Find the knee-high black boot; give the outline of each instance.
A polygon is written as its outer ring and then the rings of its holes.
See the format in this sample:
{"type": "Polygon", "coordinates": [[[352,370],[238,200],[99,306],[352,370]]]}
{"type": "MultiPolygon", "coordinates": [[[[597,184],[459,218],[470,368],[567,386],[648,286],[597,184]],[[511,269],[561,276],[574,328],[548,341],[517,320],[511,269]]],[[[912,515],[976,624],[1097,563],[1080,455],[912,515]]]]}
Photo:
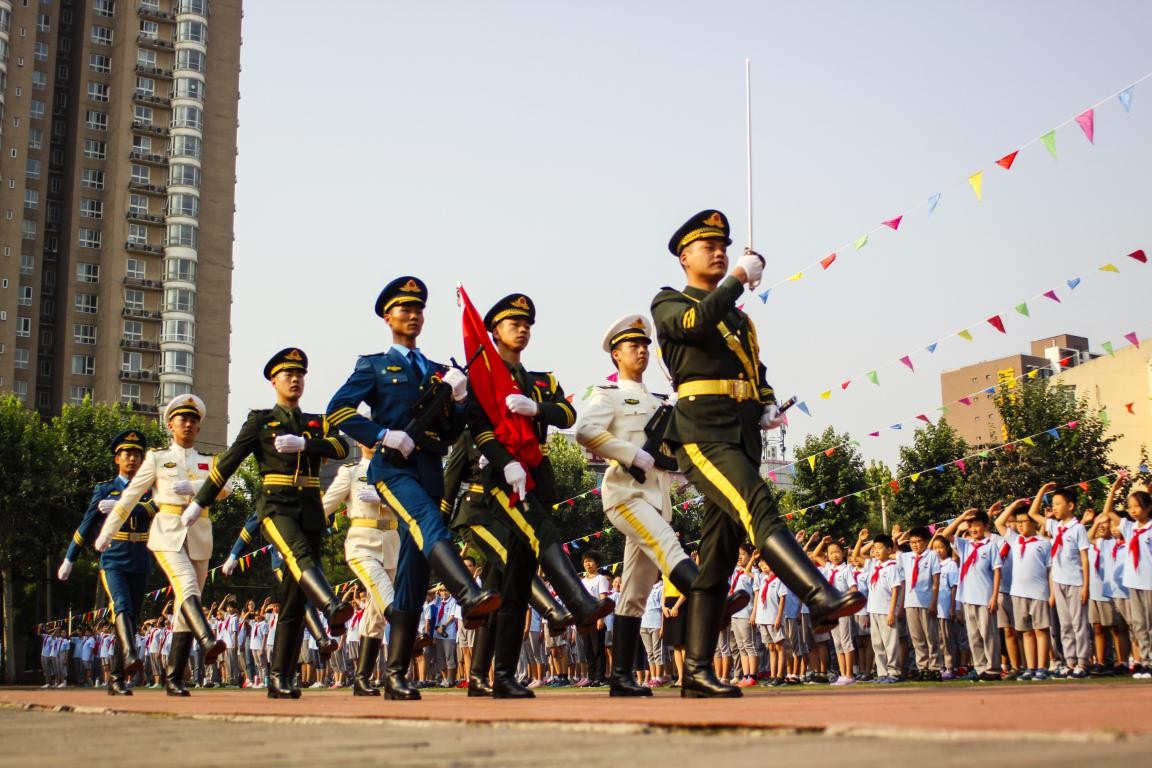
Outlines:
{"type": "Polygon", "coordinates": [[[828,632],[837,624],[837,619],[857,613],[866,604],[866,598],[858,592],[841,593],[829,583],[812,562],[791,533],[784,527],[767,537],[760,547],[761,556],[785,585],[809,606],[814,633],[828,632]]]}
{"type": "Polygon", "coordinates": [[[203,614],[200,600],[198,596],[189,596],[182,602],[180,609],[184,620],[204,651],[204,662],[206,666],[211,663],[227,648],[222,640],[217,639],[203,614]]]}
{"type": "Polygon", "coordinates": [[[166,692],[168,696],[186,697],[191,695],[184,684],[193,638],[193,632],[184,631],[172,633],[167,667],[164,671],[163,680],[166,692]]]}
{"type": "Polygon", "coordinates": [[[537,612],[548,625],[550,632],[558,634],[574,623],[574,618],[571,612],[560,603],[555,596],[551,594],[544,582],[539,576],[533,576],[529,601],[529,605],[534,608],[537,612]]]}
{"type": "Polygon", "coordinates": [[[313,566],[301,571],[298,583],[310,604],[323,611],[328,621],[328,633],[322,632],[315,634],[318,644],[330,634],[335,638],[344,634],[346,622],[353,616],[354,608],[350,604],[340,601],[333,591],[328,581],[318,566],[313,566]]]}
{"type": "MultiPolygon", "coordinates": [[[[686,559],[677,564],[668,575],[670,581],[682,595],[688,596],[699,573],[698,565],[690,559],[686,559]]],[[[751,598],[747,591],[739,590],[728,595],[723,616],[726,620],[747,606],[751,598]]]]}
{"type": "Polygon", "coordinates": [[[553,543],[539,553],[539,563],[556,591],[559,599],[572,614],[578,627],[588,627],[609,614],[614,610],[615,604],[610,598],[595,599],[586,590],[577,575],[570,559],[559,544],[553,543]]]}
{"type": "Polygon", "coordinates": [[[360,640],[360,655],[358,661],[356,673],[353,680],[353,696],[381,696],[380,691],[371,682],[372,675],[382,643],[382,638],[367,637],[360,640]]]}
{"type": "Polygon", "coordinates": [[[143,661],[136,655],[136,629],[131,617],[123,613],[115,615],[115,630],[123,664],[122,674],[127,679],[131,679],[140,669],[143,661]]]}
{"type": "Polygon", "coordinates": [[[123,653],[123,644],[118,642],[118,647],[115,648],[109,665],[109,674],[107,688],[108,695],[122,695],[129,696],[133,695],[132,691],[127,687],[125,677],[125,663],[123,653]]]}
{"type": "Polygon", "coordinates": [[[721,682],[714,676],[713,657],[725,607],[726,594],[724,587],[718,589],[704,590],[694,590],[687,599],[686,612],[684,672],[681,693],[682,698],[705,698],[709,697],[736,698],[742,696],[742,689],[721,682]]]}
{"type": "Polygon", "coordinates": [[[489,673],[492,666],[495,643],[495,616],[489,615],[484,623],[475,630],[472,659],[468,680],[468,697],[487,697],[492,695],[492,688],[489,682],[489,673]]]}
{"type": "Polygon", "coordinates": [[[492,690],[492,697],[498,699],[520,699],[535,698],[533,691],[521,685],[516,678],[516,668],[520,657],[525,621],[523,613],[501,613],[496,614],[494,668],[492,690]]]}
{"type": "Polygon", "coordinates": [[[329,636],[322,623],[315,607],[310,602],[305,604],[305,611],[304,615],[305,625],[309,632],[316,640],[319,652],[322,656],[327,656],[334,652],[338,646],[338,642],[329,636]]]}
{"type": "Polygon", "coordinates": [[[429,566],[456,599],[464,618],[474,618],[495,612],[501,604],[501,597],[497,591],[478,587],[472,575],[464,565],[459,555],[450,542],[441,540],[435,544],[427,556],[429,566]]]}
{"type": "Polygon", "coordinates": [[[302,624],[300,620],[285,621],[281,620],[277,627],[277,632],[269,664],[269,675],[267,683],[267,698],[284,699],[299,698],[300,694],[291,683],[295,672],[299,649],[297,638],[302,638],[302,624]]]}
{"type": "Polygon", "coordinates": [[[610,689],[609,694],[613,697],[637,697],[652,696],[651,688],[640,685],[635,681],[634,667],[640,636],[641,618],[615,614],[613,621],[613,667],[609,682],[610,689]]]}
{"type": "Polygon", "coordinates": [[[386,614],[390,625],[387,658],[384,676],[384,698],[391,700],[419,700],[421,696],[419,691],[407,681],[406,676],[410,667],[420,613],[399,611],[390,608],[386,614]]]}

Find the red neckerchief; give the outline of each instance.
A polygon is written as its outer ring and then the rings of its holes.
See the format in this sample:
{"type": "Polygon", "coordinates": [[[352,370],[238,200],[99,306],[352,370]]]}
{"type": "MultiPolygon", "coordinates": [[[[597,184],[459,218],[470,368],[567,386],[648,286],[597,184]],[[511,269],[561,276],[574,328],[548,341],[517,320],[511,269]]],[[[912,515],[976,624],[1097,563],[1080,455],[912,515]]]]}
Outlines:
{"type": "Polygon", "coordinates": [[[981,539],[983,540],[971,542],[971,552],[962,565],[960,577],[963,580],[971,566],[975,563],[979,556],[979,550],[991,540],[988,539],[981,539]]]}

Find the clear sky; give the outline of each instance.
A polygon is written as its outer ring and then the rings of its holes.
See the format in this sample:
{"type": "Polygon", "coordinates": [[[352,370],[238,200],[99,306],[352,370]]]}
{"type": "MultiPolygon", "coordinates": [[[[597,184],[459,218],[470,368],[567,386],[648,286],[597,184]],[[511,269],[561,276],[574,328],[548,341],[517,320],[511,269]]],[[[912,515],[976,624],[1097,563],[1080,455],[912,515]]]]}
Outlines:
{"type": "MultiPolygon", "coordinates": [[[[864,441],[865,457],[892,461],[912,431],[865,434],[940,406],[939,372],[1026,349],[1031,339],[1067,332],[1119,343],[1127,331],[1152,336],[1148,299],[1152,270],[1124,257],[1138,247],[1152,252],[1152,78],[1134,89],[1131,115],[1114,98],[1096,110],[1094,147],[1074,123],[1056,132],[1057,161],[1038,142],[1024,149],[1009,172],[994,161],[1151,71],[1152,2],[956,2],[374,2],[319,3],[283,0],[246,3],[242,60],[229,436],[233,436],[250,407],[268,407],[273,395],[260,370],[281,346],[300,345],[312,359],[304,408],[321,411],[361,354],[385,350],[390,340],[372,308],[380,287],[401,273],[421,275],[432,291],[421,348],[435,360],[463,354],[453,286],[462,281],[482,312],[507,292],[525,292],[536,301],[539,316],[525,363],[554,372],[568,392],[580,393],[612,370],[599,342],[608,324],[625,313],[644,311],[661,285],[682,286],[682,272],[665,247],[670,234],[698,209],[716,207],[729,214],[734,232],[733,257],[745,244],[744,59],[752,58],[756,248],[766,256],[765,285],[776,283],[896,215],[907,214],[898,232],[875,232],[865,249],[840,248],[836,264],[775,288],[766,305],[750,293],[745,307],[757,325],[771,384],[808,402],[813,417],[793,413],[790,443],[832,424],[864,441]],[[1064,302],[1031,302],[1032,319],[1016,316],[1013,305],[1053,287],[1064,302]],[[879,388],[862,375],[911,352],[916,374],[897,364],[879,369],[879,388]],[[973,342],[947,338],[930,357],[923,346],[971,325],[973,342]],[[980,203],[965,180],[980,169],[985,175],[980,203]],[[1008,334],[999,335],[982,319],[1003,312],[1008,334]],[[935,192],[944,195],[930,218],[924,202],[935,192]],[[1077,276],[1084,283],[1071,294],[1064,281],[1077,276]],[[1114,261],[1121,275],[1096,271],[1114,261]],[[839,383],[860,376],[844,393],[839,383]]],[[[649,387],[667,389],[655,369],[649,387]]]]}

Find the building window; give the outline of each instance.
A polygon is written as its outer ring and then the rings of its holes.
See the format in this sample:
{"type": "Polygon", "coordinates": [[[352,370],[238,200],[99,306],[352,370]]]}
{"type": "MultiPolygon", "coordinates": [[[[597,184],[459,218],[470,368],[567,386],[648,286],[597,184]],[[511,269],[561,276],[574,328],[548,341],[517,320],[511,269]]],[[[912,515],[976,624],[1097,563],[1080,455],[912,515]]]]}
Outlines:
{"type": "Polygon", "coordinates": [[[198,217],[200,204],[199,198],[193,195],[187,194],[174,194],[169,197],[168,212],[169,216],[185,216],[194,218],[198,217]]]}
{"type": "Polygon", "coordinates": [[[180,98],[188,98],[203,101],[204,97],[204,81],[194,78],[178,77],[175,83],[175,97],[180,98]]]}
{"type": "Polygon", "coordinates": [[[90,81],[88,84],[88,96],[91,100],[99,102],[108,102],[109,98],[110,90],[108,85],[104,83],[90,81]]]}
{"type": "Polygon", "coordinates": [[[201,22],[187,21],[178,22],[177,29],[176,42],[188,42],[207,43],[207,26],[201,22]]]}
{"type": "Polygon", "coordinates": [[[171,125],[172,128],[188,128],[198,130],[203,130],[203,114],[200,108],[193,106],[178,106],[173,109],[171,125]]]}
{"type": "Polygon", "coordinates": [[[28,132],[28,146],[29,150],[38,150],[42,148],[43,142],[43,131],[36,128],[30,128],[28,132]]]}
{"type": "Polygon", "coordinates": [[[125,289],[124,294],[124,306],[129,309],[137,311],[144,311],[144,292],[136,289],[125,289]]]}
{"type": "Polygon", "coordinates": [[[144,279],[146,274],[146,265],[144,261],[140,259],[130,258],[126,260],[126,277],[134,279],[144,279]]]}
{"type": "Polygon", "coordinates": [[[167,289],[165,292],[165,311],[177,311],[190,313],[194,311],[195,307],[195,295],[193,291],[185,289],[167,289]]]}
{"type": "Polygon", "coordinates": [[[85,126],[91,130],[106,131],[108,127],[108,116],[106,113],[94,110],[86,110],[85,126]]]}
{"type": "Polygon", "coordinates": [[[162,342],[173,342],[190,344],[194,344],[195,340],[194,327],[194,322],[189,320],[170,320],[164,320],[162,342]]]}
{"type": "Polygon", "coordinates": [[[76,386],[70,386],[70,400],[72,404],[77,405],[83,404],[85,398],[91,398],[93,393],[92,387],[76,386]]]}
{"type": "Polygon", "coordinates": [[[71,360],[71,372],[75,375],[94,375],[95,365],[95,359],[93,355],[72,355],[71,360]]]}
{"type": "Polygon", "coordinates": [[[20,286],[19,293],[18,304],[21,306],[31,306],[33,297],[33,290],[32,286],[20,286]]]}
{"type": "Polygon", "coordinates": [[[38,70],[33,70],[31,80],[33,90],[46,90],[48,79],[46,73],[38,70]]]}
{"type": "Polygon", "coordinates": [[[13,379],[13,393],[20,402],[27,402],[28,382],[17,379],[13,379]]]}
{"type": "Polygon", "coordinates": [[[193,374],[193,355],[191,352],[170,350],[164,352],[164,371],[170,373],[175,373],[189,375],[193,374]]]}
{"type": "Polygon", "coordinates": [[[192,389],[190,384],[179,382],[164,382],[161,386],[161,402],[167,402],[179,395],[186,395],[192,393],[192,389]]]}
{"type": "Polygon", "coordinates": [[[168,234],[165,246],[184,246],[192,248],[196,248],[198,239],[198,231],[196,226],[189,224],[168,224],[168,234]]]}
{"type": "Polygon", "coordinates": [[[137,224],[129,224],[128,231],[128,243],[132,245],[146,245],[148,241],[148,230],[146,226],[137,224]]]}
{"type": "Polygon", "coordinates": [[[115,6],[114,0],[93,0],[92,6],[93,14],[100,17],[113,18],[115,6]]]}
{"type": "Polygon", "coordinates": [[[123,382],[121,385],[121,403],[137,405],[141,402],[141,387],[139,383],[131,382],[123,382]]]}
{"type": "Polygon", "coordinates": [[[25,240],[35,240],[37,237],[37,221],[26,219],[22,221],[22,238],[25,240]]]}
{"type": "Polygon", "coordinates": [[[156,22],[148,20],[141,20],[139,24],[139,36],[146,39],[155,40],[159,38],[159,26],[156,22]]]}
{"type": "Polygon", "coordinates": [[[29,116],[32,119],[43,119],[45,111],[45,106],[43,102],[39,100],[34,99],[30,101],[29,116]]]}
{"type": "Polygon", "coordinates": [[[169,184],[175,186],[188,186],[198,188],[200,184],[200,169],[192,165],[180,163],[175,163],[170,167],[169,184]]]}
{"type": "Polygon", "coordinates": [[[105,74],[110,73],[112,60],[110,56],[99,54],[91,54],[89,66],[90,71],[105,74]]]}
{"type": "Polygon", "coordinates": [[[26,189],[24,199],[24,208],[30,210],[36,210],[39,206],[39,191],[34,189],[26,189]]]}
{"type": "Polygon", "coordinates": [[[206,10],[207,4],[206,0],[179,0],[177,13],[183,14],[192,13],[206,17],[206,10]]]}
{"type": "Polygon", "coordinates": [[[85,283],[99,283],[100,279],[100,265],[96,264],[80,262],[76,268],[76,278],[78,282],[85,283]]]}
{"type": "Polygon", "coordinates": [[[75,343],[87,345],[95,345],[96,341],[96,328],[94,325],[82,324],[74,324],[74,334],[73,338],[75,343]]]}
{"type": "Polygon", "coordinates": [[[152,141],[151,137],[145,136],[133,135],[133,150],[143,154],[151,154],[152,146],[152,141]]]}
{"type": "Polygon", "coordinates": [[[137,164],[131,164],[131,183],[150,184],[150,169],[148,166],[137,164]]]}
{"type": "Polygon", "coordinates": [[[81,198],[80,216],[86,218],[101,219],[103,214],[103,202],[95,199],[81,198]]]}
{"type": "Polygon", "coordinates": [[[13,364],[15,369],[26,369],[29,367],[30,353],[29,349],[19,348],[20,347],[14,349],[14,360],[13,364]]]}
{"type": "Polygon", "coordinates": [[[137,52],[137,66],[149,69],[153,69],[157,67],[157,56],[155,51],[141,48],[137,52]]]}
{"type": "Polygon", "coordinates": [[[37,31],[46,33],[51,31],[51,20],[49,15],[44,13],[39,13],[37,17],[37,31]]]}
{"type": "Polygon", "coordinates": [[[155,82],[153,79],[145,77],[136,77],[136,95],[151,97],[155,95],[155,82]]]}
{"type": "Polygon", "coordinates": [[[111,46],[113,43],[113,29],[98,25],[93,25],[91,31],[91,40],[93,44],[111,46]]]}
{"type": "Polygon", "coordinates": [[[179,135],[172,138],[171,155],[175,157],[188,157],[200,159],[202,151],[202,143],[200,138],[193,136],[179,135]]]}
{"type": "Polygon", "coordinates": [[[129,213],[136,215],[148,215],[149,209],[149,201],[147,195],[130,194],[129,203],[129,213]]]}
{"type": "Polygon", "coordinates": [[[34,45],[34,61],[48,61],[48,43],[41,41],[37,41],[34,45]]]}
{"type": "Polygon", "coordinates": [[[84,168],[82,174],[82,179],[81,183],[83,187],[91,189],[104,189],[105,180],[103,171],[94,169],[84,168]]]}
{"type": "Polygon", "coordinates": [[[105,142],[92,139],[85,139],[83,153],[85,158],[105,160],[107,156],[107,146],[105,142]]]}
{"type": "Polygon", "coordinates": [[[176,70],[190,70],[202,73],[206,71],[206,58],[203,52],[190,49],[185,49],[177,51],[176,60],[176,70]]]}
{"type": "Polygon", "coordinates": [[[16,337],[20,337],[27,338],[31,336],[31,317],[17,317],[16,337]]]}
{"type": "Polygon", "coordinates": [[[26,162],[26,179],[39,179],[41,175],[41,160],[30,158],[26,162]]]}
{"type": "Polygon", "coordinates": [[[153,126],[153,108],[139,105],[134,105],[134,122],[141,126],[148,127],[153,126]]]}
{"type": "Polygon", "coordinates": [[[79,239],[78,237],[80,247],[97,249],[101,247],[102,234],[100,230],[89,228],[79,228],[79,239]]]}
{"type": "Polygon", "coordinates": [[[126,372],[137,373],[142,369],[142,353],[133,351],[124,351],[122,354],[122,361],[121,370],[126,372]]]}
{"type": "Polygon", "coordinates": [[[77,312],[91,314],[96,314],[98,310],[98,298],[96,294],[84,293],[77,293],[75,303],[75,308],[77,312]]]}
{"type": "Polygon", "coordinates": [[[24,275],[32,275],[34,272],[35,261],[33,256],[29,254],[21,254],[21,258],[20,273],[24,275]]]}
{"type": "Polygon", "coordinates": [[[132,342],[140,342],[143,338],[143,322],[135,320],[125,320],[123,326],[123,335],[125,340],[132,342]]]}
{"type": "Polygon", "coordinates": [[[195,283],[196,273],[196,262],[189,259],[170,258],[165,261],[165,280],[176,281],[191,283],[195,283]]]}

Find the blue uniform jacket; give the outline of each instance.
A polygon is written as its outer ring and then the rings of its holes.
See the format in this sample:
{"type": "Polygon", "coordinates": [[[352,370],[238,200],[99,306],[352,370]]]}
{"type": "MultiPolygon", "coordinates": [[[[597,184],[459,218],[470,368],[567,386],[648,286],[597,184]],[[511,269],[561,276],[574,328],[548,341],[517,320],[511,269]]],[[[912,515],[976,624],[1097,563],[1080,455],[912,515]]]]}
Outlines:
{"type": "MultiPolygon", "coordinates": [[[[106,518],[98,509],[99,502],[108,498],[116,499],[129,484],[119,476],[112,480],[97,484],[82,521],[74,533],[65,556],[67,560],[74,562],[84,546],[94,541],[106,518]]],[[[151,574],[153,562],[146,540],[137,542],[114,539],[109,547],[100,557],[100,567],[105,570],[115,569],[130,573],[151,574]]],[[[132,510],[121,529],[120,534],[148,534],[150,527],[151,519],[155,512],[150,493],[146,493],[132,510]]]]}
{"type": "MultiPolygon", "coordinates": [[[[366,446],[377,444],[383,429],[404,430],[411,418],[411,408],[434,376],[441,377],[447,370],[446,366],[426,359],[428,369],[422,378],[412,367],[408,360],[394,348],[386,352],[360,357],[351,376],[332,398],[326,414],[329,424],[366,446]],[[356,410],[362,401],[371,408],[371,419],[360,415],[356,410]]],[[[414,476],[426,492],[437,501],[443,494],[442,457],[417,448],[403,465],[397,468],[385,458],[383,450],[375,453],[369,468],[369,477],[373,483],[382,481],[388,483],[390,478],[404,474],[414,476]]],[[[464,406],[453,403],[446,407],[437,426],[437,437],[447,447],[452,445],[465,428],[464,406]]]]}

